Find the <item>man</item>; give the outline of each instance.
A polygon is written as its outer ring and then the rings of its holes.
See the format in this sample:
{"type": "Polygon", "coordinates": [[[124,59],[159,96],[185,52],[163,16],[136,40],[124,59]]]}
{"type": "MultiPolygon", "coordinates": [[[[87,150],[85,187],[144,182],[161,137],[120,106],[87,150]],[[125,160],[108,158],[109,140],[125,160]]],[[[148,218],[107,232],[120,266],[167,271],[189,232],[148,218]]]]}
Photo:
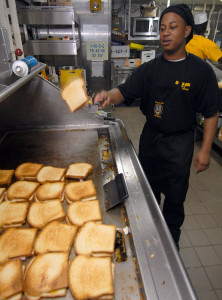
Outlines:
{"type": "Polygon", "coordinates": [[[159,204],[161,192],[165,195],[163,209],[163,215],[178,249],[179,247],[180,228],[184,220],[184,203],[188,187],[189,177],[194,145],[194,130],[196,123],[196,111],[200,112],[205,116],[203,141],[201,149],[195,158],[196,173],[206,170],[210,163],[210,151],[217,126],[218,114],[218,104],[220,96],[214,72],[208,64],[199,58],[191,54],[187,55],[185,49],[185,44],[193,37],[193,16],[188,6],[184,4],[167,7],[160,16],[160,41],[163,48],[163,55],[148,62],[137,68],[125,83],[109,91],[103,91],[96,95],[95,102],[100,102],[101,109],[111,103],[115,105],[125,101],[129,106],[134,98],[141,98],[141,109],[147,120],[140,138],[139,159],[159,204]]]}
{"type": "Polygon", "coordinates": [[[219,48],[216,43],[215,43],[209,39],[205,38],[204,35],[206,31],[207,25],[207,14],[205,13],[199,13],[194,16],[194,20],[195,24],[194,29],[194,34],[193,38],[186,46],[186,51],[195,55],[198,56],[204,60],[208,59],[214,62],[218,61],[222,62],[222,52],[219,48]]]}

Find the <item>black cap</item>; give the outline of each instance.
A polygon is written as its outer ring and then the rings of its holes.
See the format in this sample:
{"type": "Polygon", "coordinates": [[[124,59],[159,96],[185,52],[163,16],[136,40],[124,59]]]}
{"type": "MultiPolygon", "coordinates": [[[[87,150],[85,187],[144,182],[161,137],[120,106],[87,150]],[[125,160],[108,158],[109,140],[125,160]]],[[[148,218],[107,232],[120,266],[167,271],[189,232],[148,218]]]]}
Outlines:
{"type": "Polygon", "coordinates": [[[166,13],[173,12],[177,14],[183,18],[188,26],[192,26],[192,29],[189,35],[186,40],[186,44],[193,38],[193,34],[194,20],[193,15],[189,7],[185,4],[179,4],[177,5],[173,5],[166,8],[162,13],[160,17],[160,24],[161,26],[161,21],[163,17],[166,13]]]}

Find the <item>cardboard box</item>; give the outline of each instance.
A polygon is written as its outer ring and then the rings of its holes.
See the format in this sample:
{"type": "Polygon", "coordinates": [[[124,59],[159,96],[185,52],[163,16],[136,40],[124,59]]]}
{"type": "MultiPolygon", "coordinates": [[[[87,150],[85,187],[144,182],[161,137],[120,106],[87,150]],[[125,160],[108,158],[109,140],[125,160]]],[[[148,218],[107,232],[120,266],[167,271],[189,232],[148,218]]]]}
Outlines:
{"type": "Polygon", "coordinates": [[[48,0],[48,5],[51,6],[72,6],[72,0],[48,0]]]}
{"type": "Polygon", "coordinates": [[[123,68],[124,67],[125,59],[123,58],[115,58],[111,60],[113,61],[112,62],[114,66],[114,68],[123,68]]]}
{"type": "Polygon", "coordinates": [[[126,57],[130,57],[130,50],[128,45],[123,45],[125,46],[111,46],[111,58],[117,58],[126,57]]]}
{"type": "Polygon", "coordinates": [[[136,67],[140,66],[141,62],[141,59],[137,58],[133,59],[126,58],[124,63],[124,67],[136,67]]]}

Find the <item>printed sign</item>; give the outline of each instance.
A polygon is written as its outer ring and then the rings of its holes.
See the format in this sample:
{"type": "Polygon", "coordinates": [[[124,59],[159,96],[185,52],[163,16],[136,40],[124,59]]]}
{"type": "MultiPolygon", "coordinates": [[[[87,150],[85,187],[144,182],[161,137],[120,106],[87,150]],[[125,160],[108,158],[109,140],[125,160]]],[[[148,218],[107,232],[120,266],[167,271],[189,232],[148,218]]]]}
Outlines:
{"type": "Polygon", "coordinates": [[[108,60],[108,41],[87,41],[87,60],[108,60]]]}

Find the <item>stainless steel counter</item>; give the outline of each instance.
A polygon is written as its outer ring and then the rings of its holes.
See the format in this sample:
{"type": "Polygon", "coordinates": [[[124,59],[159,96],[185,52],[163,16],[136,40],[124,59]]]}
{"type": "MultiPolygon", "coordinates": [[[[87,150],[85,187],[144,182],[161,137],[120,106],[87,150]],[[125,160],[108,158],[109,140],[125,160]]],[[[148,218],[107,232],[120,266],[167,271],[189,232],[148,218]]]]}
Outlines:
{"type": "MultiPolygon", "coordinates": [[[[60,167],[67,167],[70,163],[85,161],[93,164],[94,169],[90,177],[96,186],[102,214],[103,223],[113,224],[122,229],[128,226],[129,234],[125,235],[126,248],[128,259],[124,262],[119,263],[115,262],[115,299],[170,299],[196,299],[196,297],[159,208],[141,167],[134,149],[121,120],[108,121],[90,112],[86,107],[71,115],[65,103],[60,96],[60,90],[40,77],[36,76],[0,104],[0,125],[1,129],[0,150],[0,168],[15,168],[19,164],[26,161],[32,161],[60,167]],[[129,195],[123,204],[112,209],[107,212],[104,205],[105,197],[103,185],[118,173],[123,173],[129,195]],[[104,161],[102,154],[104,150],[104,138],[106,147],[109,151],[109,162],[104,161]],[[108,171],[104,171],[106,162],[108,171]]],[[[75,254],[72,249],[71,257],[75,254]]],[[[66,298],[70,297],[69,291],[66,298]]]]}

